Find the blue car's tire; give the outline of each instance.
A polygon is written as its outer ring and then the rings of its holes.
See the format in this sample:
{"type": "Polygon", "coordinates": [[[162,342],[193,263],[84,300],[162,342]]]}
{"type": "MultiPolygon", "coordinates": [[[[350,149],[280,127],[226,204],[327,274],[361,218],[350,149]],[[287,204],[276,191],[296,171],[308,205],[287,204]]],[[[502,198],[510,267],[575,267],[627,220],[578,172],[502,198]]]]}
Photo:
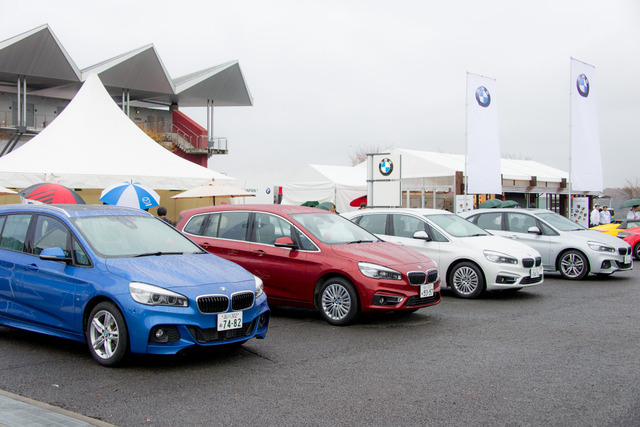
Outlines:
{"type": "Polygon", "coordinates": [[[95,306],[91,312],[88,319],[85,332],[88,345],[91,354],[98,363],[104,366],[114,366],[121,362],[127,353],[128,341],[128,334],[124,317],[115,305],[109,302],[102,302],[95,306]]]}

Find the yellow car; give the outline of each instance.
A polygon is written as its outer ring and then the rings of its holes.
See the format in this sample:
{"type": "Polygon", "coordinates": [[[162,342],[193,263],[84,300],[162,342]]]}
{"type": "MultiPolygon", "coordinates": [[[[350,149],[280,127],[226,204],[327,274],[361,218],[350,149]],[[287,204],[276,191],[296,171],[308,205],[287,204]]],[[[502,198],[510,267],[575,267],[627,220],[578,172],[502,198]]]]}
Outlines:
{"type": "Polygon", "coordinates": [[[640,220],[636,219],[625,219],[623,220],[616,220],[611,223],[597,226],[589,228],[592,230],[598,231],[615,236],[617,236],[618,232],[629,228],[640,227],[640,220]]]}

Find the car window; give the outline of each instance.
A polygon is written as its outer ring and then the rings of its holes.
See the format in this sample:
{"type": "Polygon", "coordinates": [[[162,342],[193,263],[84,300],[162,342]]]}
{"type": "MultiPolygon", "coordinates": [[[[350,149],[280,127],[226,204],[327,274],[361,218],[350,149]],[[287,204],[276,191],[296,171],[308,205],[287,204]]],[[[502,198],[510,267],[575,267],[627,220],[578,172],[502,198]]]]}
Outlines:
{"type": "Polygon", "coordinates": [[[432,241],[439,242],[449,242],[449,239],[447,238],[441,233],[433,227],[428,224],[425,224],[425,227],[428,234],[432,241]]]}
{"type": "Polygon", "coordinates": [[[626,226],[627,229],[632,228],[634,228],[640,226],[640,220],[628,220],[626,226]]]}
{"type": "Polygon", "coordinates": [[[379,234],[386,234],[386,230],[385,227],[387,214],[373,214],[362,216],[358,224],[359,225],[367,230],[372,233],[379,234]]]}
{"type": "Polygon", "coordinates": [[[254,234],[252,241],[259,243],[270,245],[274,244],[276,239],[282,237],[288,237],[294,240],[292,234],[292,224],[277,216],[265,213],[256,213],[254,223],[254,234]]]}
{"type": "Polygon", "coordinates": [[[164,222],[150,216],[126,216],[107,216],[81,217],[73,219],[74,224],[84,236],[88,243],[97,254],[105,258],[120,257],[131,257],[147,255],[178,254],[199,254],[205,252],[182,234],[172,227],[167,227],[164,222]]]}
{"type": "Polygon", "coordinates": [[[207,215],[196,215],[189,219],[188,223],[185,225],[184,230],[187,233],[194,235],[201,235],[202,226],[206,218],[207,220],[207,215]]]}
{"type": "Polygon", "coordinates": [[[221,213],[214,213],[207,215],[202,215],[203,218],[207,218],[206,224],[204,230],[202,231],[202,235],[208,237],[218,237],[219,228],[221,213]]]}
{"type": "Polygon", "coordinates": [[[507,219],[508,229],[513,232],[523,233],[527,233],[529,228],[533,226],[537,226],[536,220],[532,216],[520,213],[511,212],[507,214],[507,219]]]}
{"type": "Polygon", "coordinates": [[[488,232],[469,221],[455,214],[448,213],[446,214],[437,214],[427,215],[427,218],[433,223],[452,236],[461,238],[481,236],[488,235],[488,232]]]}
{"type": "Polygon", "coordinates": [[[502,212],[495,212],[493,213],[487,213],[478,215],[477,218],[476,225],[484,229],[489,230],[502,230],[502,212]]]}
{"type": "Polygon", "coordinates": [[[220,213],[218,233],[218,237],[221,238],[233,240],[247,240],[247,230],[248,226],[249,212],[233,212],[224,212],[220,213]]]}
{"type": "Polygon", "coordinates": [[[74,258],[77,265],[87,266],[92,264],[88,256],[78,241],[74,237],[72,244],[72,249],[74,258]]]}
{"type": "Polygon", "coordinates": [[[301,224],[304,229],[322,242],[329,245],[365,242],[371,242],[380,241],[377,237],[342,216],[327,212],[325,213],[312,212],[301,214],[292,214],[291,218],[301,224]]]}
{"type": "Polygon", "coordinates": [[[55,247],[59,247],[63,249],[65,256],[69,257],[71,256],[70,245],[70,232],[66,225],[56,218],[44,215],[37,215],[36,224],[34,234],[34,246],[33,248],[34,254],[38,255],[45,249],[55,247]]]}
{"type": "Polygon", "coordinates": [[[399,237],[412,238],[415,232],[420,231],[425,231],[425,223],[419,218],[414,217],[409,215],[397,214],[392,214],[393,231],[393,235],[399,237]]]}
{"type": "Polygon", "coordinates": [[[25,251],[25,243],[27,232],[32,215],[26,214],[7,215],[2,231],[2,235],[0,241],[0,247],[16,251],[25,251]]]}

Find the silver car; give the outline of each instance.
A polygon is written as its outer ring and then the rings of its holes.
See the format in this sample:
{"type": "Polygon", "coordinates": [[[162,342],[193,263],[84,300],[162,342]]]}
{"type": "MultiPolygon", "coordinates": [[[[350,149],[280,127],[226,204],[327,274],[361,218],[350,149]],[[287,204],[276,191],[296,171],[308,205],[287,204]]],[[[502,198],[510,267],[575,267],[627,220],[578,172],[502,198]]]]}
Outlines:
{"type": "Polygon", "coordinates": [[[542,256],[545,271],[558,271],[566,279],[580,280],[590,273],[608,275],[617,271],[632,270],[631,246],[624,241],[613,236],[590,230],[568,219],[549,210],[535,209],[493,208],[495,209],[481,209],[465,212],[460,215],[480,227],[495,234],[525,243],[536,249],[542,256]]]}

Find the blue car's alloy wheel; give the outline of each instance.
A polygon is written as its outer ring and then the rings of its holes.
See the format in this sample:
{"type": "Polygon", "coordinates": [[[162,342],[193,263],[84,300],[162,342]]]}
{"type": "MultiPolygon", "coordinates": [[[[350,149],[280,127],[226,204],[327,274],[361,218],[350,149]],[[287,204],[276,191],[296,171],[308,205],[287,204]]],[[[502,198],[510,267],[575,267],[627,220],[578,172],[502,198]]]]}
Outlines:
{"type": "Polygon", "coordinates": [[[112,366],[118,364],[126,354],[127,348],[128,335],[123,317],[119,310],[111,303],[104,302],[97,305],[92,311],[89,318],[86,329],[87,340],[91,354],[98,363],[107,366],[112,366]]]}

